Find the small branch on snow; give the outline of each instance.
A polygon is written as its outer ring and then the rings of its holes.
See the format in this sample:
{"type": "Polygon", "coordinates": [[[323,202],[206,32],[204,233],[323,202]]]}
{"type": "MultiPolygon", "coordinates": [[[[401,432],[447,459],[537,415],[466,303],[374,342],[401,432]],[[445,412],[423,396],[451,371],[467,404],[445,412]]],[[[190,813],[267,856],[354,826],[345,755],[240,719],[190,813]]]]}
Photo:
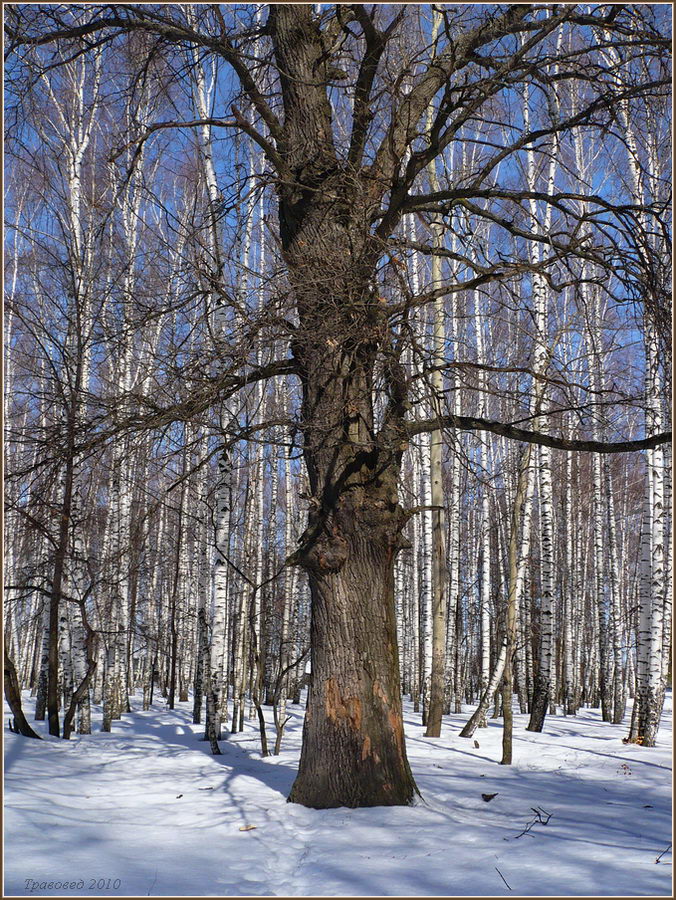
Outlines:
{"type": "Polygon", "coordinates": [[[671,842],[666,849],[659,854],[655,860],[655,863],[658,864],[663,856],[669,852],[671,851],[672,846],[671,842]]]}
{"type": "MultiPolygon", "coordinates": [[[[526,826],[522,832],[514,837],[515,840],[526,834],[528,834],[535,824],[547,825],[552,817],[552,814],[540,808],[531,808],[535,815],[531,821],[526,826]]],[[[510,838],[504,838],[508,840],[510,838]]]]}
{"type": "Polygon", "coordinates": [[[149,896],[151,895],[157,880],[158,870],[156,867],[154,878],[151,884],[147,894],[149,896]]]}
{"type": "Polygon", "coordinates": [[[511,886],[508,883],[500,871],[496,866],[495,868],[496,870],[500,876],[502,880],[509,890],[512,890],[511,886]]]}

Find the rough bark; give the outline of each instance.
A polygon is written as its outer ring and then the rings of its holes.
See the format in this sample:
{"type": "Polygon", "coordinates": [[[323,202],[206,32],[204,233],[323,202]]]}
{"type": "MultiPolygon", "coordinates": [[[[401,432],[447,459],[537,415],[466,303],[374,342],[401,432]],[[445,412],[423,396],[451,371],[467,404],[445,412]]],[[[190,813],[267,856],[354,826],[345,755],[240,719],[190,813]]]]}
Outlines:
{"type": "MultiPolygon", "coordinates": [[[[288,800],[314,807],[393,805],[412,802],[416,791],[405,753],[396,641],[391,548],[387,538],[375,541],[359,527],[342,534],[348,556],[337,572],[318,565],[309,571],[312,594],[312,677],[304,730],[300,769],[288,800]]],[[[369,504],[363,503],[352,510],[363,519],[368,516],[369,504]]],[[[348,504],[342,504],[348,517],[348,504]]]]}
{"type": "Polygon", "coordinates": [[[312,673],[299,771],[288,800],[316,808],[411,804],[416,792],[405,751],[399,675],[394,596],[394,562],[406,517],[398,501],[397,484],[405,441],[401,425],[404,410],[396,359],[390,359],[394,396],[380,432],[374,427],[373,380],[378,348],[386,339],[385,319],[371,285],[379,252],[367,226],[378,198],[366,183],[358,184],[342,170],[332,142],[331,109],[325,85],[316,81],[324,66],[321,36],[307,9],[286,5],[271,6],[270,20],[281,82],[289,143],[285,159],[296,179],[292,186],[280,186],[280,235],[301,324],[292,348],[301,373],[304,452],[312,495],[308,526],[295,559],[308,572],[311,594],[312,673]]]}

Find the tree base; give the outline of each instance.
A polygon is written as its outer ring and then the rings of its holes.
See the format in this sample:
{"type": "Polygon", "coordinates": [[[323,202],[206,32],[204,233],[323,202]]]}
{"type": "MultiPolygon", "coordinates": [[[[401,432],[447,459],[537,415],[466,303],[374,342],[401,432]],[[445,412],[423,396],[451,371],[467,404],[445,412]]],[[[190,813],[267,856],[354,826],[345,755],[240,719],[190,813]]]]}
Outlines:
{"type": "Polygon", "coordinates": [[[420,795],[411,777],[410,783],[399,785],[395,788],[387,783],[381,786],[370,784],[353,785],[352,788],[333,786],[328,778],[322,782],[312,785],[302,785],[296,781],[287,799],[288,803],[295,803],[309,808],[320,809],[343,808],[367,808],[381,806],[412,806],[420,795]]]}

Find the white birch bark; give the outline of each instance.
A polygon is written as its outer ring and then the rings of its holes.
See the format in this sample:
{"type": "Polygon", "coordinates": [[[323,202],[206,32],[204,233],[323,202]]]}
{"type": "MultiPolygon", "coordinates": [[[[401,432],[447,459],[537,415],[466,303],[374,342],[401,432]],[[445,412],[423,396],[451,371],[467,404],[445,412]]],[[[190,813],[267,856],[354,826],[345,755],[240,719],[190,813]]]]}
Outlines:
{"type": "MultiPolygon", "coordinates": [[[[431,640],[429,705],[427,709],[426,737],[440,737],[444,700],[444,687],[446,672],[446,640],[448,599],[446,591],[446,557],[444,545],[445,515],[442,463],[443,449],[442,434],[440,429],[430,434],[429,481],[431,544],[431,607],[429,611],[431,640]]],[[[432,335],[430,356],[433,368],[430,380],[432,396],[432,415],[441,416],[443,412],[443,368],[446,356],[445,316],[443,296],[434,301],[432,309],[432,335]]],[[[440,289],[442,281],[441,257],[434,255],[431,262],[431,290],[440,289]]],[[[441,220],[432,223],[433,247],[441,251],[443,245],[444,229],[441,220]]],[[[434,8],[432,27],[432,41],[435,45],[442,22],[440,10],[434,8]]],[[[439,187],[435,164],[433,160],[428,167],[428,177],[431,190],[436,191],[439,187]]],[[[432,123],[433,111],[431,105],[428,111],[428,128],[432,123]]],[[[458,500],[457,494],[451,502],[458,500]]]]}
{"type": "MultiPolygon", "coordinates": [[[[665,529],[664,448],[659,446],[646,452],[647,464],[646,500],[644,514],[644,530],[642,534],[641,569],[643,581],[649,583],[641,585],[637,661],[637,690],[635,702],[639,706],[632,720],[636,723],[637,733],[630,736],[647,746],[654,746],[664,698],[663,659],[663,645],[665,629],[665,610],[671,615],[671,602],[666,600],[665,583],[665,529]]],[[[626,136],[627,160],[635,198],[638,203],[658,198],[657,178],[660,166],[658,150],[653,143],[649,146],[645,178],[640,163],[641,155],[628,101],[619,103],[618,111],[626,136]]],[[[645,429],[648,436],[657,433],[663,427],[662,392],[659,344],[650,311],[646,310],[644,317],[645,363],[645,429]]],[[[617,50],[608,50],[612,62],[618,62],[617,50]]],[[[651,232],[650,223],[643,216],[643,225],[647,235],[651,232]]]]}
{"type": "MultiPolygon", "coordinates": [[[[97,51],[90,56],[83,56],[63,62],[64,94],[57,96],[47,76],[40,78],[49,101],[49,115],[37,123],[38,132],[55,157],[63,179],[65,210],[63,223],[66,233],[72,288],[68,310],[65,364],[62,381],[70,386],[69,402],[75,430],[80,427],[90,389],[94,234],[89,209],[84,197],[84,168],[96,121],[100,111],[101,53],[97,51]]],[[[70,544],[64,569],[65,593],[79,595],[83,592],[86,578],[84,545],[82,528],[85,506],[83,477],[79,470],[81,462],[76,458],[73,462],[73,487],[70,508],[70,544]]],[[[71,657],[71,644],[67,610],[61,599],[59,609],[61,661],[65,679],[64,703],[69,703],[70,695],[77,686],[74,681],[77,674],[84,675],[78,663],[83,651],[81,630],[76,628],[76,662],[71,657]]],[[[82,710],[90,703],[88,690],[80,703],[80,727],[87,728],[89,713],[82,710]]]]}
{"type": "MultiPolygon", "coordinates": [[[[283,583],[280,638],[279,668],[278,681],[275,687],[274,708],[276,734],[273,755],[279,755],[285,726],[287,721],[287,705],[289,694],[289,667],[292,662],[292,641],[290,633],[292,610],[293,612],[298,577],[297,566],[286,566],[284,570],[283,583]]],[[[293,525],[295,518],[294,492],[290,452],[285,449],[283,465],[284,478],[283,497],[284,529],[284,556],[286,560],[296,551],[297,539],[293,525]]],[[[287,396],[282,394],[282,407],[285,417],[289,413],[287,396]]],[[[280,438],[284,432],[279,429],[280,438]]]]}
{"type": "MultiPolygon", "coordinates": [[[[538,673],[534,683],[531,717],[527,730],[541,731],[552,694],[554,601],[554,565],[551,451],[546,447],[538,447],[536,462],[539,479],[540,533],[541,552],[540,569],[541,598],[540,607],[540,640],[538,673]]],[[[535,338],[533,354],[533,367],[536,374],[544,375],[547,369],[551,352],[548,331],[548,289],[543,276],[537,271],[531,276],[535,322],[535,338]]],[[[537,200],[531,198],[529,205],[532,222],[537,229],[541,218],[543,233],[548,233],[551,227],[552,207],[548,204],[542,216],[537,200]]],[[[555,138],[546,172],[544,191],[550,195],[554,193],[558,142],[555,138]]],[[[531,145],[526,151],[527,182],[530,191],[538,191],[535,151],[531,145]]],[[[530,132],[530,91],[526,85],[523,107],[524,129],[530,132]]],[[[529,247],[530,259],[535,266],[541,263],[543,255],[540,245],[533,242],[529,247]]],[[[539,412],[536,388],[531,406],[531,413],[539,412]]],[[[543,388],[542,393],[542,412],[546,412],[546,396],[543,388]]],[[[531,522],[530,503],[526,505],[526,521],[531,522]]],[[[535,419],[536,429],[543,420],[535,419]]],[[[563,31],[559,31],[559,48],[563,31]]]]}
{"type": "Polygon", "coordinates": [[[565,570],[563,574],[563,667],[562,703],[564,716],[575,713],[575,701],[573,647],[573,618],[575,614],[574,585],[574,566],[572,504],[572,460],[570,452],[566,452],[564,457],[563,512],[562,520],[565,570]]]}
{"type": "Polygon", "coordinates": [[[610,597],[610,615],[609,630],[612,661],[608,668],[612,676],[612,722],[617,725],[623,721],[626,706],[623,678],[622,645],[622,625],[619,564],[619,549],[617,539],[615,515],[614,493],[609,460],[607,456],[603,461],[603,471],[606,501],[608,566],[610,597]]]}
{"type": "MultiPolygon", "coordinates": [[[[227,705],[227,692],[224,681],[224,666],[228,629],[227,613],[228,595],[228,562],[230,547],[230,522],[231,466],[228,451],[225,446],[229,425],[229,411],[222,408],[220,423],[224,446],[219,457],[217,481],[215,486],[214,537],[214,566],[212,580],[212,596],[211,635],[208,664],[209,674],[206,708],[206,739],[210,741],[212,753],[219,754],[218,740],[221,736],[222,717],[227,705]]],[[[222,267],[218,212],[221,198],[213,158],[213,146],[210,126],[206,124],[198,128],[201,167],[206,186],[209,206],[208,248],[214,277],[218,277],[222,267]]],[[[193,103],[199,119],[206,119],[210,114],[216,76],[214,68],[207,74],[196,47],[190,53],[193,77],[193,103]]],[[[228,332],[228,322],[225,308],[215,295],[209,295],[209,306],[212,330],[217,344],[225,339],[228,332]]]]}
{"type": "MultiPolygon", "coordinates": [[[[490,500],[489,488],[491,469],[488,439],[479,439],[479,463],[482,473],[480,531],[479,535],[480,577],[479,607],[480,625],[481,665],[480,695],[484,694],[488,688],[490,678],[491,650],[490,633],[491,629],[490,612],[491,584],[490,500]]],[[[474,324],[476,339],[477,361],[480,365],[487,362],[484,345],[484,324],[480,306],[480,296],[477,292],[474,296],[474,324]]],[[[478,378],[479,397],[477,415],[482,418],[487,416],[487,383],[485,370],[480,370],[478,378]]],[[[484,709],[484,715],[478,723],[479,727],[486,727],[487,723],[484,709]]]]}
{"type": "MultiPolygon", "coordinates": [[[[449,599],[447,604],[449,621],[448,626],[449,637],[452,648],[452,669],[453,711],[459,714],[462,710],[462,681],[461,662],[462,620],[460,568],[461,524],[461,469],[462,463],[460,442],[457,434],[452,434],[450,439],[451,457],[451,487],[448,508],[448,553],[449,599]]],[[[451,300],[451,349],[454,362],[458,361],[460,357],[459,333],[461,318],[458,293],[453,293],[451,300]]],[[[454,368],[451,375],[452,407],[454,415],[461,414],[460,394],[461,390],[459,370],[454,368]]],[[[444,503],[443,492],[440,492],[439,502],[444,503]]],[[[455,241],[452,239],[452,248],[455,249],[455,241]]]]}
{"type": "MultiPolygon", "coordinates": [[[[417,524],[417,535],[414,539],[414,555],[419,549],[419,563],[422,573],[418,586],[419,640],[419,687],[422,710],[422,722],[426,727],[429,710],[432,664],[432,563],[433,533],[432,506],[431,469],[431,436],[425,432],[418,437],[418,447],[413,447],[412,454],[414,489],[424,508],[417,524]]],[[[424,341],[425,321],[423,312],[418,310],[414,312],[413,328],[417,341],[424,341]]],[[[420,291],[420,257],[414,253],[411,275],[412,288],[416,296],[420,291]]],[[[412,373],[420,377],[419,351],[413,348],[412,373]]],[[[408,217],[407,230],[410,237],[415,241],[415,224],[412,217],[408,217]]],[[[432,415],[432,409],[428,400],[423,399],[424,415],[432,415]]]]}

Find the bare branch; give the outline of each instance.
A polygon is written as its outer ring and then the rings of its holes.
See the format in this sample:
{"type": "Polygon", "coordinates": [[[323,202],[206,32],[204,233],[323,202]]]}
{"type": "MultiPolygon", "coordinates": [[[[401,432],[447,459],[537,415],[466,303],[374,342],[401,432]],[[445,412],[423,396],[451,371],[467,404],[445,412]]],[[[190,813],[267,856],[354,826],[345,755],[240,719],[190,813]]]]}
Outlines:
{"type": "Polygon", "coordinates": [[[523,442],[563,450],[589,452],[606,454],[634,452],[648,449],[671,442],[672,432],[665,432],[644,439],[614,442],[606,442],[590,440],[573,440],[522,429],[510,424],[477,417],[470,417],[450,414],[424,421],[406,422],[406,430],[409,436],[451,428],[470,431],[488,432],[523,442]]]}

